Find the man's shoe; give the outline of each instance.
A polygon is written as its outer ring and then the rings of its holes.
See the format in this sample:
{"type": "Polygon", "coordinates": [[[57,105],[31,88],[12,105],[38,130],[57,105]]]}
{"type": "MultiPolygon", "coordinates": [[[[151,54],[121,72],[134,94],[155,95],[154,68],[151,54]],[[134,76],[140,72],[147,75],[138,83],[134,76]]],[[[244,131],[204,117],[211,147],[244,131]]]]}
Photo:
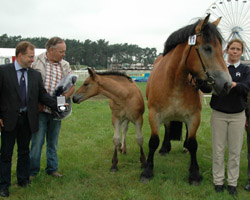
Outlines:
{"type": "Polygon", "coordinates": [[[224,191],[224,185],[215,185],[214,187],[215,191],[219,193],[224,191]]]}
{"type": "Polygon", "coordinates": [[[63,176],[64,175],[62,175],[57,172],[52,172],[52,173],[48,175],[50,175],[54,177],[55,177],[59,178],[63,176]]]}
{"type": "Polygon", "coordinates": [[[237,195],[237,190],[235,186],[232,186],[228,185],[227,189],[229,193],[229,194],[233,195],[237,195]]]}
{"type": "Polygon", "coordinates": [[[250,191],[250,183],[249,183],[245,186],[245,190],[250,191]]]}
{"type": "Polygon", "coordinates": [[[9,197],[9,190],[7,189],[1,189],[0,192],[0,196],[3,197],[9,197]]]}

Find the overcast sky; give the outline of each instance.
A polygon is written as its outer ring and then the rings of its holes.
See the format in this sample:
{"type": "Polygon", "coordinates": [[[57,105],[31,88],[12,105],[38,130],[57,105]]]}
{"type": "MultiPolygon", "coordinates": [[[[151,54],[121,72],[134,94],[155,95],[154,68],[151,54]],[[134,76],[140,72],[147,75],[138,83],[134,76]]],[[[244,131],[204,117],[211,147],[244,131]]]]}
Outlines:
{"type": "Polygon", "coordinates": [[[64,39],[75,39],[83,42],[87,39],[94,41],[101,39],[105,39],[110,44],[122,43],[135,44],[143,48],[147,47],[151,48],[155,47],[160,54],[163,49],[163,45],[168,36],[174,31],[190,23],[192,19],[199,17],[204,17],[206,9],[217,0],[122,0],[124,1],[116,0],[1,0],[0,9],[0,35],[7,33],[8,36],[37,37],[45,37],[49,38],[54,36],[58,36],[64,39]]]}

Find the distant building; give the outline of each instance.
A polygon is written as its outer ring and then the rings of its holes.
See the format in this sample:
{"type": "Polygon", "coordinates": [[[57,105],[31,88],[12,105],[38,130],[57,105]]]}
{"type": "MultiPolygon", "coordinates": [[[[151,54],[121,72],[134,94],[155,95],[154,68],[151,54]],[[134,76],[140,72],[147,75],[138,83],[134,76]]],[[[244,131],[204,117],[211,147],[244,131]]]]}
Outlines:
{"type": "MultiPolygon", "coordinates": [[[[0,65],[2,64],[6,64],[14,62],[15,58],[15,48],[0,48],[0,65]]],[[[35,51],[35,56],[36,56],[46,51],[46,49],[40,49],[36,48],[35,51]]]]}

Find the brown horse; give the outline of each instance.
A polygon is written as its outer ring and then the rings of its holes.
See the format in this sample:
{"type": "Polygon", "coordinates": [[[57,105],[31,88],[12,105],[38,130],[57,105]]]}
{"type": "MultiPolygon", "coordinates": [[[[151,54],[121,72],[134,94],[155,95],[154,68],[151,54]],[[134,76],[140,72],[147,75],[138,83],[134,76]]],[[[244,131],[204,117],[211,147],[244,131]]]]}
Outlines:
{"type": "Polygon", "coordinates": [[[149,142],[149,151],[146,166],[141,174],[141,181],[148,181],[153,177],[154,159],[154,154],[159,145],[159,129],[161,124],[171,121],[180,121],[186,124],[188,132],[188,139],[186,145],[191,156],[189,183],[194,185],[202,183],[202,175],[200,174],[196,156],[197,148],[196,133],[200,124],[201,112],[201,101],[202,95],[199,89],[205,83],[212,88],[214,93],[220,95],[229,93],[232,83],[231,78],[223,58],[222,49],[222,37],[216,28],[221,18],[212,23],[209,22],[209,14],[205,19],[199,20],[195,23],[184,27],[172,33],[165,43],[164,53],[156,59],[155,63],[147,84],[146,93],[148,101],[149,117],[149,121],[151,129],[151,136],[149,142]],[[191,84],[194,79],[196,84],[191,84]]]}
{"type": "Polygon", "coordinates": [[[110,100],[110,108],[112,112],[112,122],[115,130],[113,139],[114,147],[114,153],[113,155],[111,171],[117,171],[117,165],[118,161],[117,154],[117,150],[119,150],[124,154],[126,154],[126,134],[128,127],[129,121],[135,124],[137,135],[136,139],[138,144],[140,148],[140,159],[142,167],[143,167],[146,161],[146,158],[143,151],[143,139],[142,130],[143,120],[144,106],[144,102],[142,94],[140,90],[134,81],[128,76],[126,74],[113,71],[109,72],[97,73],[94,69],[88,68],[89,76],[83,83],[75,93],[73,97],[73,103],[79,103],[91,97],[101,94],[109,98],[110,100]],[[121,126],[122,128],[122,142],[121,144],[120,131],[121,126]]]}

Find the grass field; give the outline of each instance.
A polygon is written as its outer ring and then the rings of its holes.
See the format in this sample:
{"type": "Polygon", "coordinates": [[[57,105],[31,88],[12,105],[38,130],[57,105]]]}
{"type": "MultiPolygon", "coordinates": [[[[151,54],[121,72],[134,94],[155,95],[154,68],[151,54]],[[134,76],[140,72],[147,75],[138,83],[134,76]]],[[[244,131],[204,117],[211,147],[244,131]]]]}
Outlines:
{"type": "MultiPolygon", "coordinates": [[[[111,114],[107,99],[92,99],[79,104],[73,104],[73,112],[71,116],[63,121],[60,135],[58,148],[59,164],[59,172],[65,175],[63,178],[57,179],[50,176],[46,175],[44,170],[46,166],[45,155],[45,147],[43,150],[41,166],[41,171],[38,176],[34,179],[30,187],[24,188],[17,187],[16,172],[16,150],[13,157],[12,172],[12,185],[10,189],[10,199],[17,200],[41,200],[45,199],[70,200],[180,200],[191,200],[234,199],[226,190],[220,194],[215,193],[213,186],[211,170],[212,164],[211,134],[210,131],[210,117],[211,111],[209,105],[203,105],[201,124],[197,134],[198,146],[197,156],[203,178],[203,183],[199,186],[193,186],[188,184],[188,171],[190,160],[189,154],[182,154],[182,147],[183,141],[178,141],[172,142],[172,151],[167,156],[163,157],[156,153],[155,158],[154,178],[147,184],[141,183],[139,178],[141,173],[139,157],[139,148],[136,142],[134,125],[130,124],[127,136],[127,155],[118,155],[119,160],[117,173],[111,173],[109,170],[111,166],[111,161],[113,153],[113,128],[111,124],[111,114]]],[[[240,171],[240,175],[238,183],[238,196],[235,198],[244,200],[249,199],[250,193],[244,190],[244,187],[247,182],[247,160],[246,133],[242,151],[240,171]]],[[[148,150],[148,143],[150,135],[150,128],[148,122],[148,108],[145,109],[143,130],[144,136],[144,150],[147,156],[148,150]]],[[[144,94],[146,83],[138,83],[138,84],[144,94]]],[[[162,126],[160,137],[162,143],[163,135],[163,128],[162,126]]]]}

